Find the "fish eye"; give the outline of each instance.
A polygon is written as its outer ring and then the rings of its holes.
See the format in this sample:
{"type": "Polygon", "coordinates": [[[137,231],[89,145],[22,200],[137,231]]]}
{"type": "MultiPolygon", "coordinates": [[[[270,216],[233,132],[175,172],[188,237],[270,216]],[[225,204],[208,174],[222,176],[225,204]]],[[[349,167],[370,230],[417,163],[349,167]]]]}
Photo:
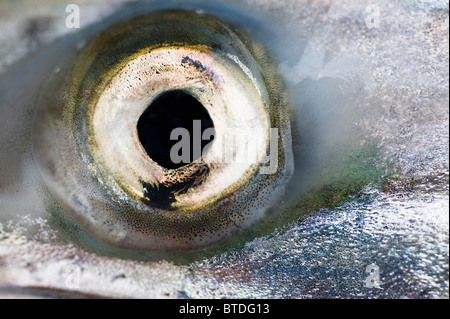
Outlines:
{"type": "Polygon", "coordinates": [[[151,13],[114,25],[96,35],[80,50],[75,61],[66,63],[46,84],[38,101],[33,130],[33,148],[41,173],[49,188],[70,219],[91,237],[113,247],[144,250],[191,249],[211,245],[255,224],[264,217],[269,207],[283,195],[284,188],[293,171],[289,101],[281,78],[276,71],[277,65],[266,47],[226,22],[207,14],[188,10],[167,10],[151,13]]]}

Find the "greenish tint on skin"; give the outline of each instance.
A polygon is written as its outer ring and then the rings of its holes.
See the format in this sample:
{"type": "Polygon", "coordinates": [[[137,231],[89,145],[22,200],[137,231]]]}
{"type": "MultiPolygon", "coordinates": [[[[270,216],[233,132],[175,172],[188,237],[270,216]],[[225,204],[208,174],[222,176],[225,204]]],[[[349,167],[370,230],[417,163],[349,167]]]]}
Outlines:
{"type": "Polygon", "coordinates": [[[256,237],[266,236],[272,233],[276,229],[282,229],[292,223],[323,208],[329,209],[341,205],[345,202],[357,196],[360,191],[369,184],[373,184],[381,189],[386,184],[389,179],[384,168],[382,168],[382,161],[378,157],[378,151],[375,143],[369,143],[360,148],[354,149],[353,153],[347,154],[342,157],[340,164],[322,172],[322,176],[314,181],[314,185],[306,191],[302,192],[279,207],[274,207],[275,212],[269,213],[262,224],[246,231],[229,246],[228,250],[236,250],[241,248],[249,240],[256,237]]]}

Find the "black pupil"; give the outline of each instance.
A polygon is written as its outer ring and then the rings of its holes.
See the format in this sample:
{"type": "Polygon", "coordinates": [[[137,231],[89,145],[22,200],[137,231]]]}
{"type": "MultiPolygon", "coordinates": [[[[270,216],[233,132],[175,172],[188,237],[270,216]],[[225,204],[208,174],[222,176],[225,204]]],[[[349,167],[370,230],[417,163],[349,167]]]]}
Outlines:
{"type": "MultiPolygon", "coordinates": [[[[191,95],[181,90],[175,90],[163,93],[153,101],[140,117],[137,125],[138,135],[141,143],[150,158],[163,167],[169,169],[175,169],[188,164],[183,162],[175,163],[171,160],[170,153],[173,146],[180,141],[181,137],[177,140],[170,140],[171,132],[176,128],[184,128],[189,131],[190,141],[190,163],[199,157],[193,158],[193,147],[194,139],[198,139],[200,136],[194,136],[193,128],[194,120],[201,120],[201,133],[206,129],[214,127],[213,122],[204,106],[195,98],[191,95]]],[[[201,140],[201,149],[203,149],[213,138],[210,140],[201,140]]]]}

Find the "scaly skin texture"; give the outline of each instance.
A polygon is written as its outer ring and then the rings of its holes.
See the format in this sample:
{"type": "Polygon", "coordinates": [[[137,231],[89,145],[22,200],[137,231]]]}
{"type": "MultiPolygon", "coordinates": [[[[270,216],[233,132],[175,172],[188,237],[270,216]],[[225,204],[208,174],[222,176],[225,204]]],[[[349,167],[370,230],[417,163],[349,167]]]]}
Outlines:
{"type": "MultiPolygon", "coordinates": [[[[246,236],[229,250],[200,251],[188,258],[170,255],[144,256],[126,251],[114,251],[93,242],[67,221],[62,219],[36,168],[31,149],[31,126],[36,97],[44,80],[59,68],[55,63],[65,49],[59,38],[72,36],[71,41],[83,45],[82,31],[112,14],[120,13],[126,1],[86,1],[80,1],[82,29],[67,29],[65,25],[65,6],[58,1],[42,1],[38,8],[30,1],[2,1],[0,7],[0,56],[0,286],[0,296],[84,296],[182,298],[186,297],[287,298],[343,297],[348,298],[448,298],[448,102],[448,49],[448,1],[376,1],[380,12],[379,28],[370,28],[366,21],[370,13],[362,1],[227,1],[235,12],[245,12],[283,35],[269,40],[279,63],[278,73],[285,79],[294,103],[294,128],[300,137],[293,142],[297,156],[294,182],[287,191],[296,200],[286,207],[284,217],[265,226],[246,236]],[[371,288],[369,269],[373,264],[379,269],[379,288],[371,288]]],[[[201,1],[184,4],[207,11],[217,6],[216,2],[201,1]]],[[[172,6],[167,2],[158,6],[172,6]]]]}

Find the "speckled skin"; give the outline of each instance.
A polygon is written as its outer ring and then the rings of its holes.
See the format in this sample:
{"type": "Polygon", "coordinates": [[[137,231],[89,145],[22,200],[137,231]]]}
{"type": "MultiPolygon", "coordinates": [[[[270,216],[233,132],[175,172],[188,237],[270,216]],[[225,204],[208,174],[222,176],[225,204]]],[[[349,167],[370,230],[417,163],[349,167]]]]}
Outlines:
{"type": "MultiPolygon", "coordinates": [[[[448,298],[448,1],[379,1],[380,28],[368,28],[366,4],[359,1],[233,1],[230,5],[275,29],[283,35],[269,40],[279,63],[278,73],[285,79],[295,104],[295,128],[301,137],[295,141],[297,160],[294,181],[287,189],[299,201],[286,208],[289,218],[260,232],[257,238],[251,236],[231,250],[201,251],[187,261],[171,256],[141,257],[130,252],[108,251],[80,235],[65,237],[65,233],[78,234],[69,224],[55,221],[50,212],[49,196],[34,165],[30,144],[30,129],[35,98],[43,80],[59,68],[55,64],[64,50],[64,42],[50,43],[58,37],[73,33],[72,43],[83,43],[83,30],[67,30],[64,26],[64,7],[49,0],[37,10],[7,2],[0,5],[0,24],[11,31],[1,35],[0,106],[4,115],[0,119],[0,233],[0,294],[21,293],[8,287],[44,287],[93,295],[132,297],[251,297],[298,298],[325,297],[372,298],[448,298]],[[376,264],[380,271],[380,288],[366,288],[366,266],[376,264]],[[77,289],[67,287],[67,267],[73,263],[81,268],[80,285],[77,289]],[[36,23],[43,27],[26,27],[36,23]]],[[[85,23],[98,21],[119,8],[122,2],[118,1],[113,5],[99,2],[85,4],[85,23]]],[[[190,3],[194,7],[209,11],[216,5],[190,3]]]]}

